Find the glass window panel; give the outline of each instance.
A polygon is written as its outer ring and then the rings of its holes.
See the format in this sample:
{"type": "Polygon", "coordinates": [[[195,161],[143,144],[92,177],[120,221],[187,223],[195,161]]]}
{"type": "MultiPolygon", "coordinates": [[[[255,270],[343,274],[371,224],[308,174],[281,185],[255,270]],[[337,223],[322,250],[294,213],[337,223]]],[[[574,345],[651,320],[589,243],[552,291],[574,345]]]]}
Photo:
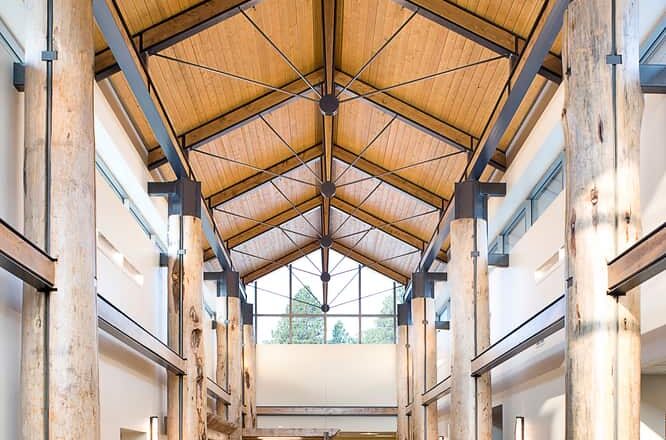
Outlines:
{"type": "MultiPolygon", "coordinates": [[[[258,314],[278,314],[289,313],[289,271],[287,267],[283,267],[257,280],[257,289],[256,308],[258,314]]],[[[246,286],[247,293],[253,295],[254,293],[254,284],[246,286]]]]}
{"type": "Polygon", "coordinates": [[[525,233],[528,227],[527,224],[527,219],[524,211],[522,211],[520,215],[505,233],[504,236],[504,248],[506,253],[510,253],[510,252],[513,247],[525,233]]]}
{"type": "Polygon", "coordinates": [[[335,314],[359,314],[359,289],[358,266],[355,269],[332,275],[328,288],[329,304],[331,306],[330,313],[335,314]]]}
{"type": "Polygon", "coordinates": [[[361,328],[362,332],[361,343],[366,344],[393,344],[395,341],[395,325],[393,317],[361,317],[361,328]]]}
{"type": "Polygon", "coordinates": [[[292,293],[294,300],[292,305],[294,314],[304,314],[321,313],[320,307],[322,299],[322,283],[319,275],[315,276],[307,273],[296,270],[292,270],[292,293]]]}
{"type": "Polygon", "coordinates": [[[359,323],[359,317],[347,317],[329,316],[327,319],[327,343],[332,344],[353,344],[358,343],[359,323]]]}
{"type": "Polygon", "coordinates": [[[292,321],[292,343],[297,344],[322,344],[324,341],[324,317],[294,317],[292,321]]]}
{"type": "Polygon", "coordinates": [[[563,189],[563,178],[564,178],[561,166],[558,170],[543,187],[534,198],[532,204],[532,210],[533,222],[544,213],[548,207],[563,189]]]}
{"type": "Polygon", "coordinates": [[[361,300],[361,310],[363,315],[374,314],[392,315],[395,313],[394,294],[393,285],[390,288],[385,290],[371,293],[364,295],[361,300]]]}
{"type": "Polygon", "coordinates": [[[257,343],[262,344],[285,344],[289,343],[289,320],[288,316],[280,317],[272,317],[258,316],[257,318],[256,331],[257,343]]]}
{"type": "Polygon", "coordinates": [[[318,275],[321,271],[321,253],[319,249],[305,256],[298,259],[292,263],[292,268],[302,271],[310,272],[318,275]]]}

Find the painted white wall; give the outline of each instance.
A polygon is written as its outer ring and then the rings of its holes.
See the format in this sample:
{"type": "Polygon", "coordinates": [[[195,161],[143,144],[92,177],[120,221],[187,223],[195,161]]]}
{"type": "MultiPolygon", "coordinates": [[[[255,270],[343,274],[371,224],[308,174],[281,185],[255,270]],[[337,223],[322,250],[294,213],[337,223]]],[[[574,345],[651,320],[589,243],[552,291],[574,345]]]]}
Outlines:
{"type": "MultiPolygon", "coordinates": [[[[15,90],[12,84],[12,66],[13,60],[3,46],[0,46],[0,217],[20,231],[23,229],[23,180],[22,176],[23,160],[23,96],[15,90]]],[[[0,371],[0,438],[7,439],[18,438],[19,408],[17,404],[19,390],[21,323],[22,283],[6,271],[0,269],[0,371]]]]}
{"type": "MultiPolygon", "coordinates": [[[[321,406],[396,406],[396,353],[394,344],[376,345],[355,344],[345,345],[283,345],[257,344],[257,405],[298,406],[306,405],[321,406]]],[[[259,418],[259,427],[297,427],[301,426],[320,427],[331,427],[354,431],[392,431],[396,429],[394,417],[288,417],[267,416],[259,418]]]]}

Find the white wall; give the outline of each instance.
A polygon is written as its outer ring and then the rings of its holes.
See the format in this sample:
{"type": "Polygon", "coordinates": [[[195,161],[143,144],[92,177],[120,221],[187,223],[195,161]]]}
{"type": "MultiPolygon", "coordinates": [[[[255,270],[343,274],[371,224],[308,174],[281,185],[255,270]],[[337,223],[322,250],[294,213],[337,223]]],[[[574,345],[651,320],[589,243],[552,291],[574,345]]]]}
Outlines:
{"type": "MultiPolygon", "coordinates": [[[[23,96],[15,90],[12,84],[12,59],[4,47],[0,45],[0,217],[18,230],[23,230],[23,198],[22,193],[23,181],[22,177],[23,159],[23,96]]],[[[19,390],[21,323],[22,283],[4,270],[0,270],[0,371],[0,439],[18,439],[19,425],[19,408],[17,401],[19,390]]]]}
{"type": "MultiPolygon", "coordinates": [[[[257,404],[283,406],[396,406],[396,353],[394,344],[376,345],[357,344],[343,345],[283,345],[257,344],[257,404]]],[[[396,429],[394,417],[287,417],[268,416],[259,418],[259,427],[329,427],[355,431],[392,431],[396,429]]]]}

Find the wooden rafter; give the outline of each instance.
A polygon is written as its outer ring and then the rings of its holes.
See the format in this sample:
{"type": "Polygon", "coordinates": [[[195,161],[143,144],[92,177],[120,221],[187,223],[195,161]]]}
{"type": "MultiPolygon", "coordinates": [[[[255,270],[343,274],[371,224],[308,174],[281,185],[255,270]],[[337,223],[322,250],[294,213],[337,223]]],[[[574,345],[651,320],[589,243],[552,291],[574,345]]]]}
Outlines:
{"type": "MultiPolygon", "coordinates": [[[[357,95],[374,94],[363,99],[381,110],[391,114],[396,114],[400,120],[454,147],[471,153],[479,143],[479,139],[472,135],[425,112],[410,104],[384,92],[376,93],[378,89],[374,86],[357,79],[347,89],[357,95]]],[[[497,150],[491,161],[491,165],[502,171],[506,171],[506,158],[503,152],[497,150]]],[[[352,77],[347,73],[337,70],[335,78],[339,84],[346,84],[352,77]]]]}
{"type": "Polygon", "coordinates": [[[285,174],[294,170],[302,166],[302,162],[307,163],[321,156],[321,144],[317,144],[297,154],[300,159],[290,156],[266,168],[266,172],[258,172],[239,182],[233,184],[207,197],[209,204],[212,208],[223,204],[276,178],[276,174],[285,174]]]}
{"type": "MultiPolygon", "coordinates": [[[[333,207],[348,215],[353,215],[353,217],[365,223],[370,226],[375,228],[417,249],[423,250],[428,240],[424,240],[411,233],[406,231],[398,226],[389,224],[388,221],[364,210],[355,208],[352,204],[340,198],[335,197],[331,202],[333,207]]],[[[447,255],[441,250],[437,258],[444,262],[447,262],[447,255]]]]}
{"type": "Polygon", "coordinates": [[[299,249],[293,250],[269,263],[253,271],[243,275],[242,278],[243,283],[247,285],[259,278],[295,261],[303,256],[303,254],[307,255],[315,250],[320,248],[318,241],[313,241],[301,247],[299,249]]]}
{"type": "MultiPolygon", "coordinates": [[[[132,36],[131,40],[133,45],[142,53],[152,53],[161,51],[182,41],[193,35],[227,19],[238,13],[240,7],[257,3],[257,0],[208,0],[197,4],[169,18],[159,22],[132,36]]],[[[101,80],[121,70],[108,46],[95,54],[95,72],[97,80],[101,80]]]]}
{"type": "MultiPolygon", "coordinates": [[[[442,210],[448,202],[448,200],[396,174],[387,174],[389,170],[375,163],[361,157],[353,166],[366,174],[373,175],[381,175],[378,180],[381,180],[390,186],[395,188],[429,205],[442,210]]],[[[347,149],[336,144],[333,149],[333,157],[338,160],[347,164],[351,164],[356,159],[356,155],[347,149]]]]}
{"type": "MultiPolygon", "coordinates": [[[[336,5],[336,0],[321,0],[324,68],[323,96],[332,96],[335,92],[334,74],[335,68],[336,5]]],[[[334,115],[322,115],[323,125],[323,142],[322,175],[324,183],[332,181],[332,167],[333,159],[332,155],[334,132],[334,115]]],[[[330,232],[330,213],[331,197],[322,196],[321,225],[322,236],[328,236],[330,232]]],[[[321,256],[323,274],[329,272],[329,248],[323,246],[321,256]]],[[[322,287],[324,303],[328,301],[328,283],[324,282],[322,287]]]]}
{"type": "MultiPolygon", "coordinates": [[[[284,93],[272,91],[257,98],[180,135],[181,148],[185,151],[198,147],[219,137],[256,119],[262,114],[275,110],[296,98],[284,93]]],[[[153,169],[167,162],[160,148],[150,148],[147,161],[149,169],[153,169]]],[[[309,90],[307,85],[302,79],[297,79],[281,87],[282,90],[297,94],[301,94],[309,90]]],[[[314,84],[320,84],[323,79],[323,69],[319,69],[306,75],[307,79],[314,84]]]]}
{"type": "Polygon", "coordinates": [[[310,211],[320,206],[320,198],[317,196],[296,205],[297,210],[291,207],[265,220],[261,221],[266,224],[257,224],[232,236],[226,241],[227,245],[230,249],[238,246],[272,229],[272,226],[280,226],[300,216],[299,211],[305,215],[310,211]]]}
{"type": "Polygon", "coordinates": [[[352,249],[338,242],[333,241],[332,249],[341,254],[346,255],[353,260],[365,266],[369,266],[374,270],[403,285],[407,284],[409,277],[377,261],[354,249],[352,249]]]}
{"type": "MultiPolygon", "coordinates": [[[[424,17],[433,21],[497,53],[517,56],[521,54],[527,45],[525,39],[447,0],[394,0],[401,4],[418,8],[418,13],[424,17]]],[[[540,75],[552,81],[559,83],[562,78],[562,60],[557,54],[548,53],[539,71],[540,75]]]]}

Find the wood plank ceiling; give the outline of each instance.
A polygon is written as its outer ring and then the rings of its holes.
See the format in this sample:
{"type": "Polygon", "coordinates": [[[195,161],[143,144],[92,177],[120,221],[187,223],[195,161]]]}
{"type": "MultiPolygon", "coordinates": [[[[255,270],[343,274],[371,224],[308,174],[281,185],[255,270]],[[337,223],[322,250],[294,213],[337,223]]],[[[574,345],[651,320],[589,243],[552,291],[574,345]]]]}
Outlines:
{"type": "MultiPolygon", "coordinates": [[[[322,258],[314,264],[320,272],[330,272],[328,247],[405,284],[436,226],[440,213],[453,195],[454,183],[462,179],[467,160],[483,135],[512,69],[543,7],[545,0],[205,0],[116,0],[137,49],[144,57],[153,86],[209,203],[220,232],[232,254],[234,265],[246,283],[318,249],[322,258]],[[334,182],[335,194],[331,197],[322,196],[320,189],[323,182],[334,182]],[[321,110],[320,97],[334,102],[328,113],[321,110]]],[[[147,151],[147,166],[157,175],[170,179],[173,175],[123,77],[99,33],[95,35],[97,77],[110,83],[147,151]]],[[[537,117],[538,103],[562,73],[557,41],[487,169],[501,174],[519,147],[523,129],[537,117]]],[[[323,303],[327,301],[327,283],[322,283],[323,303]]],[[[438,259],[446,261],[444,249],[438,259]]]]}

